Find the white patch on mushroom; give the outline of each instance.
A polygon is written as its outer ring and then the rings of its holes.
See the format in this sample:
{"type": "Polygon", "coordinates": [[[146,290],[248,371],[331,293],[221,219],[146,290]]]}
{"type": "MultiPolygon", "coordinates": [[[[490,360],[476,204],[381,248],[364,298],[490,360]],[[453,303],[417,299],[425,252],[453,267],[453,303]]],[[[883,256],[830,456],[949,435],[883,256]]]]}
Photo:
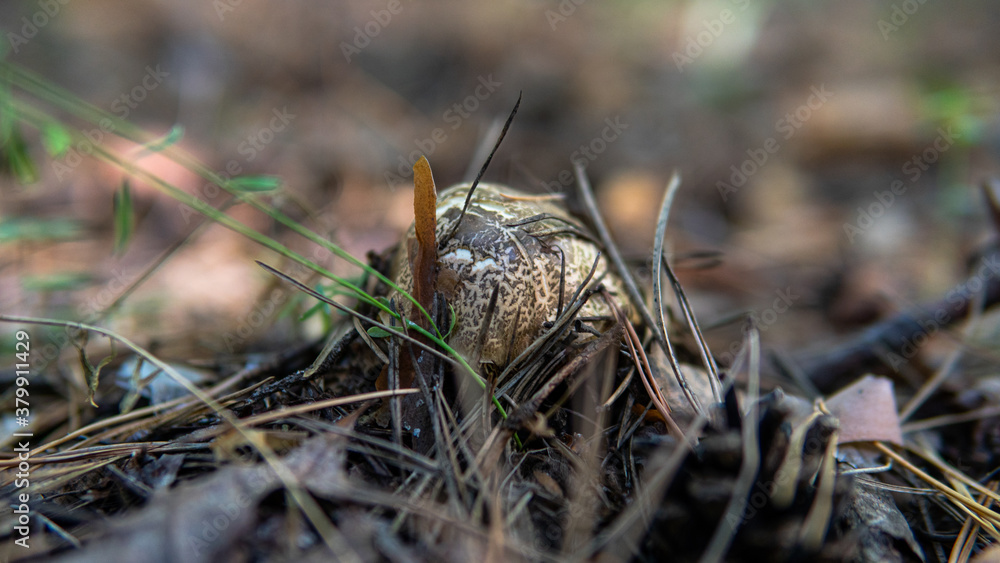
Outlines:
{"type": "Polygon", "coordinates": [[[496,261],[492,258],[488,258],[483,260],[477,261],[472,267],[471,272],[476,273],[487,268],[496,269],[497,265],[496,261]]]}
{"type": "Polygon", "coordinates": [[[486,211],[490,211],[504,217],[512,217],[511,211],[501,204],[488,201],[477,201],[476,204],[479,208],[486,211]]]}
{"type": "Polygon", "coordinates": [[[441,257],[441,261],[446,262],[472,262],[472,254],[470,250],[460,248],[452,251],[441,257]]]}

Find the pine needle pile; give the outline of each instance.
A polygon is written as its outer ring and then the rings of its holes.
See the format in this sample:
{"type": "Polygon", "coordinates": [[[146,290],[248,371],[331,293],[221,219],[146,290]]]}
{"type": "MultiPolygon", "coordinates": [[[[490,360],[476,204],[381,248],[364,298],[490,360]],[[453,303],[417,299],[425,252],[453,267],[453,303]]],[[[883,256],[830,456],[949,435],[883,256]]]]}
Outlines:
{"type": "MultiPolygon", "coordinates": [[[[91,156],[155,187],[197,212],[274,252],[261,266],[276,282],[328,312],[329,336],[278,352],[232,358],[201,372],[187,371],[103,324],[117,301],[83,319],[59,320],[0,314],[0,320],[33,332],[58,330],[76,357],[36,355],[30,387],[30,449],[0,459],[3,502],[18,508],[18,494],[30,494],[31,560],[84,561],[615,561],[924,561],[931,553],[964,562],[1000,538],[995,454],[962,457],[961,447],[995,453],[997,410],[986,388],[961,397],[942,397],[937,387],[961,366],[958,355],[912,393],[897,391],[888,379],[868,375],[875,354],[899,353],[935,306],[875,327],[849,346],[787,361],[764,354],[755,322],[745,322],[741,345],[729,365],[718,364],[671,264],[665,228],[681,178],[673,177],[660,207],[649,280],[636,279],[608,231],[582,166],[576,166],[574,199],[586,214],[572,215],[565,200],[480,182],[494,153],[490,152],[473,182],[439,190],[425,158],[414,165],[414,226],[392,250],[360,260],[298,222],[269,197],[279,183],[271,177],[222,178],[176,146],[179,132],[157,139],[8,63],[3,63],[4,157],[8,175],[25,182],[32,175],[28,141],[37,138],[54,157],[87,140],[63,124],[55,109],[91,123],[110,120],[118,133],[139,147],[139,157],[92,144],[91,156]],[[257,211],[364,272],[358,279],[344,278],[244,223],[227,209],[237,203],[257,211]],[[160,153],[229,194],[226,204],[211,206],[145,168],[141,155],[160,153]],[[19,485],[19,465],[30,459],[30,487],[19,485]],[[71,372],[87,381],[86,395],[66,383],[71,372]]],[[[971,324],[1000,291],[991,278],[981,292],[949,305],[950,319],[971,324]]],[[[131,213],[128,182],[115,195],[120,244],[127,244],[131,213]]],[[[19,533],[17,512],[0,514],[7,558],[19,533]]],[[[14,411],[16,391],[3,392],[4,411],[14,411]]],[[[6,453],[20,440],[4,436],[6,453]]],[[[14,389],[15,377],[5,373],[5,388],[14,389]]]]}

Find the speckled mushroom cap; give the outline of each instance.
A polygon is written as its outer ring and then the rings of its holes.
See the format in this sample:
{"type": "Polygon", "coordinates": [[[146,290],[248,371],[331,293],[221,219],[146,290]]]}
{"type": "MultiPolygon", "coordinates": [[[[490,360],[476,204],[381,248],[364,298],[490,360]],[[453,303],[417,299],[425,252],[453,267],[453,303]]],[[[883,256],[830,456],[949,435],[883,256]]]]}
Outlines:
{"type": "MultiPolygon", "coordinates": [[[[540,198],[501,185],[480,183],[465,215],[454,234],[438,252],[438,279],[436,288],[454,309],[456,324],[448,340],[449,344],[467,357],[474,349],[494,287],[499,286],[497,302],[479,359],[481,364],[491,364],[502,369],[544,332],[543,322],[555,320],[558,311],[561,263],[565,255],[564,310],[575,291],[584,281],[598,256],[597,245],[565,229],[577,223],[556,198],[540,198]],[[544,213],[550,218],[525,222],[544,213]]],[[[436,236],[439,243],[459,216],[470,186],[464,183],[444,190],[438,195],[436,236]]],[[[412,225],[397,252],[392,265],[392,277],[401,288],[412,293],[413,279],[406,251],[408,241],[416,236],[412,225]]],[[[613,317],[610,309],[599,296],[594,296],[581,311],[580,317],[613,317]]],[[[625,294],[618,277],[609,274],[602,282],[625,307],[625,294]]],[[[390,295],[405,312],[409,313],[410,301],[390,295]]],[[[603,255],[596,269],[595,278],[608,267],[603,255]]],[[[602,331],[609,322],[587,321],[602,331]]]]}

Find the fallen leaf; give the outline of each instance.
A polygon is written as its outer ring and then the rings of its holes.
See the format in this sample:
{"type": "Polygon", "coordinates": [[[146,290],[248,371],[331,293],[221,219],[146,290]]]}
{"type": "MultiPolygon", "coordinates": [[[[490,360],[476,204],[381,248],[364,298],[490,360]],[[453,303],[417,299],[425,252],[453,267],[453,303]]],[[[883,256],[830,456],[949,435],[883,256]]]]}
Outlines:
{"type": "Polygon", "coordinates": [[[840,428],[839,443],[883,441],[897,445],[904,444],[893,389],[893,382],[887,378],[867,375],[828,399],[826,405],[830,412],[840,420],[840,428]]]}
{"type": "MultiPolygon", "coordinates": [[[[411,268],[414,274],[414,288],[415,298],[428,313],[432,310],[436,277],[437,252],[435,234],[437,222],[436,215],[437,200],[435,186],[430,166],[426,158],[422,157],[413,167],[414,175],[414,209],[416,242],[417,246],[415,256],[411,255],[411,268]]],[[[425,328],[430,328],[424,316],[414,309],[412,312],[414,321],[425,328]]]]}

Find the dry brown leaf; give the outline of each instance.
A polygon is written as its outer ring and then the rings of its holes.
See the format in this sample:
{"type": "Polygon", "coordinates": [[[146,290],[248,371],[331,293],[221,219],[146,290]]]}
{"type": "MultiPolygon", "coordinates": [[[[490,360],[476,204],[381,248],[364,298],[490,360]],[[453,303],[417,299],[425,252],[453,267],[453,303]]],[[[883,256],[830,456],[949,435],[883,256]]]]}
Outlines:
{"type": "MultiPolygon", "coordinates": [[[[414,206],[416,245],[416,252],[411,254],[411,268],[414,274],[414,296],[423,308],[429,313],[432,309],[436,276],[437,251],[435,233],[437,223],[436,216],[437,199],[434,181],[429,163],[424,156],[413,165],[414,179],[414,206]]],[[[418,311],[413,310],[414,321],[426,328],[430,328],[426,320],[418,311]]]]}
{"type": "Polygon", "coordinates": [[[840,420],[839,443],[882,441],[902,446],[903,440],[893,389],[892,381],[887,378],[867,375],[826,400],[827,409],[840,420]]]}

